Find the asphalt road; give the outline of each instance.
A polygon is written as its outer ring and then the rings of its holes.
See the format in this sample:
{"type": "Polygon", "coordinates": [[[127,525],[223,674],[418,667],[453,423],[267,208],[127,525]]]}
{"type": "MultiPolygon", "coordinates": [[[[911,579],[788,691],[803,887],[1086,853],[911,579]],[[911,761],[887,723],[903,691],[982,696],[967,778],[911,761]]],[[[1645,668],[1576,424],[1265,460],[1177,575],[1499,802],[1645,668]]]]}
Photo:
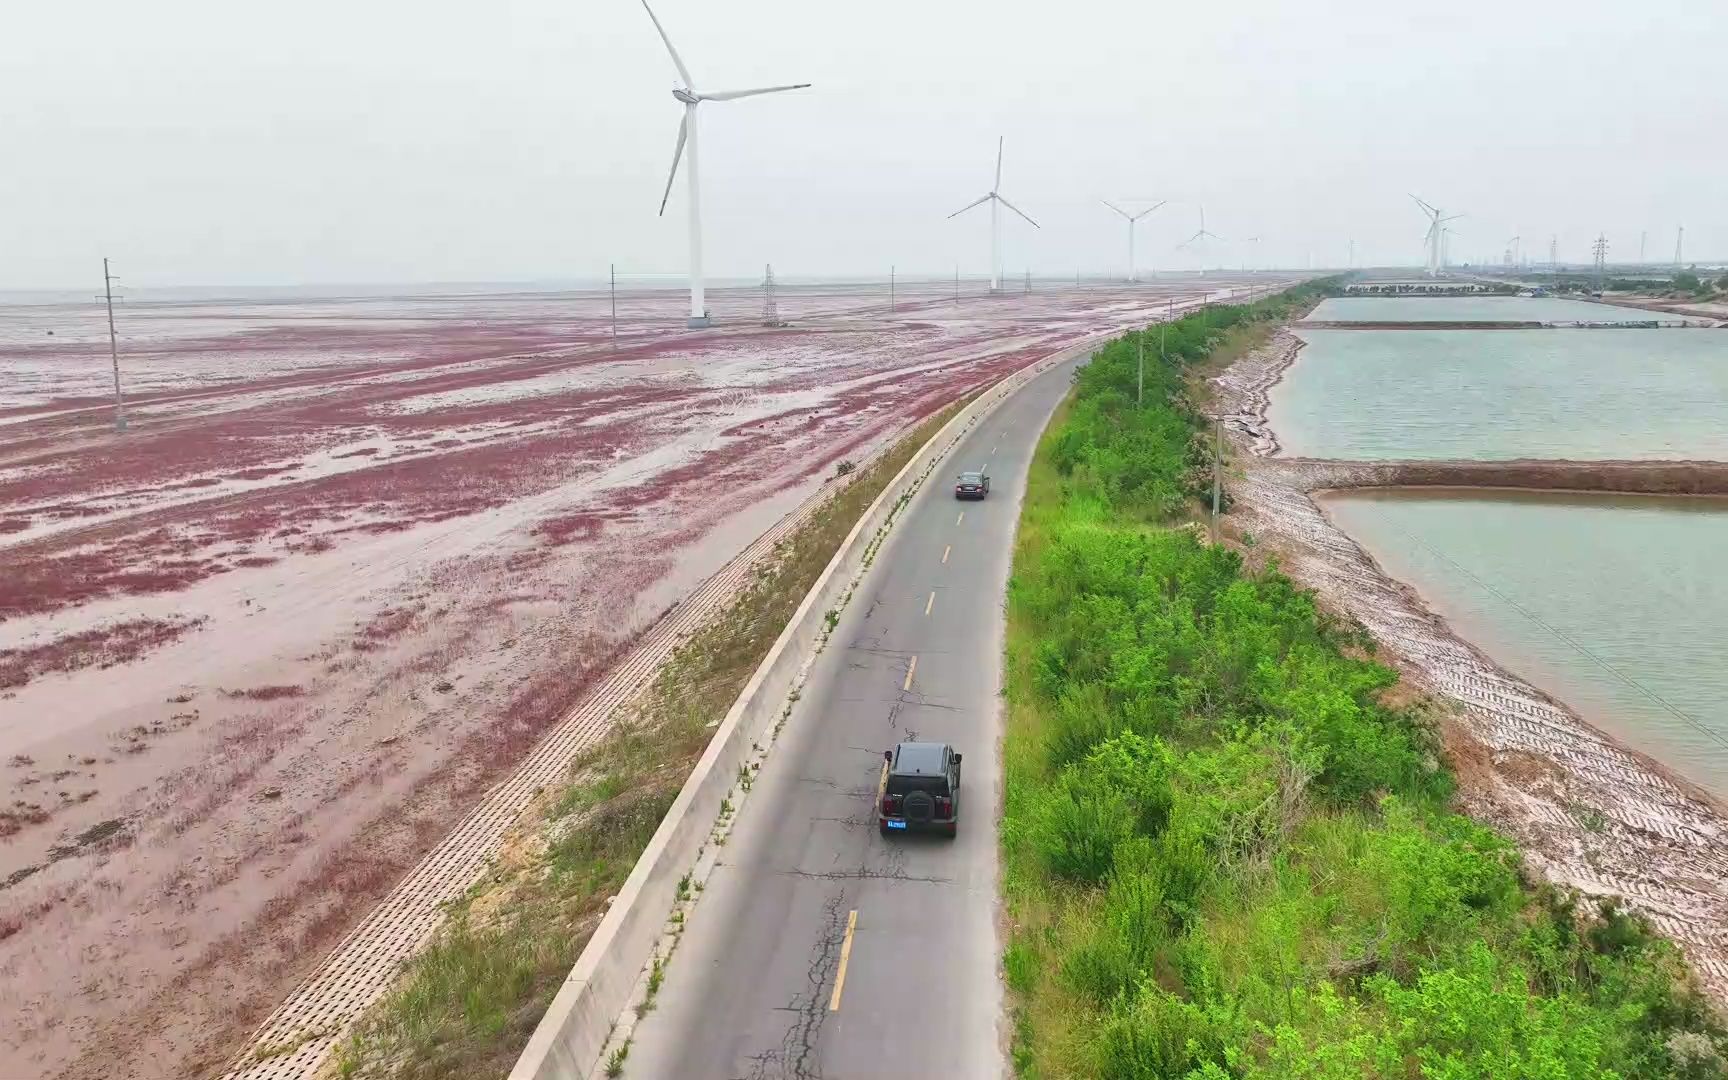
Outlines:
{"type": "Polygon", "coordinates": [[[1071,361],[1041,375],[974,430],[908,508],[837,628],[834,643],[818,657],[781,743],[768,757],[665,975],[654,1009],[638,1025],[625,1068],[626,1078],[728,1078],[999,1077],[1007,1073],[997,928],[1000,660],[1005,583],[1027,466],[1047,419],[1070,385],[1071,361]],[[959,837],[879,836],[874,799],[884,749],[913,738],[950,741],[964,756],[959,837]],[[983,466],[992,473],[992,493],[986,501],[957,503],[952,496],[952,473],[983,466]]]}

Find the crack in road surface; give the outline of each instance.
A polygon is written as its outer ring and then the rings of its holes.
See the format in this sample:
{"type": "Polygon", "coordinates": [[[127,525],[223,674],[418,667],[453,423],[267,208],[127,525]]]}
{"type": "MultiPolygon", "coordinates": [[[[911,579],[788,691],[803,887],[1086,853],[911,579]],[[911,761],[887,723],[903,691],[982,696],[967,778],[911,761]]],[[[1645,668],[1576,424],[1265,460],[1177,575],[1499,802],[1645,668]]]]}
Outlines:
{"type": "Polygon", "coordinates": [[[780,1047],[750,1056],[752,1067],[745,1080],[819,1080],[821,1073],[816,1057],[816,1045],[827,1010],[830,977],[837,964],[837,956],[845,934],[845,893],[843,889],[823,902],[824,922],[813,945],[806,976],[807,988],[779,1010],[792,1013],[794,1017],[782,1039],[780,1047]]]}

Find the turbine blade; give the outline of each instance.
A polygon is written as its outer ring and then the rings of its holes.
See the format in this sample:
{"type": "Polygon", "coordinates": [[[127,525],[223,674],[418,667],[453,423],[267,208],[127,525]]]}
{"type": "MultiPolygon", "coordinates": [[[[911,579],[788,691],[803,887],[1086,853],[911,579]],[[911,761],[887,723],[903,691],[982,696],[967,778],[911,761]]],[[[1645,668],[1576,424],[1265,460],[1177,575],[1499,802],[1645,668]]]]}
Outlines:
{"type": "Polygon", "coordinates": [[[995,175],[995,181],[992,190],[994,192],[999,190],[1002,170],[1003,142],[1003,137],[999,136],[998,156],[995,175]]]}
{"type": "Polygon", "coordinates": [[[1107,200],[1101,200],[1102,203],[1123,217],[1131,221],[1135,220],[1134,216],[1128,214],[1128,213],[1107,200]]]}
{"type": "Polygon", "coordinates": [[[1021,217],[1036,228],[1042,228],[1036,222],[1000,195],[996,195],[996,198],[1005,206],[1021,217]]]}
{"type": "Polygon", "coordinates": [[[1434,208],[1418,197],[1411,193],[1410,196],[1425,212],[1433,216],[1439,216],[1439,212],[1434,208]]]}
{"type": "Polygon", "coordinates": [[[993,194],[987,194],[961,208],[948,216],[949,219],[956,217],[975,207],[988,201],[995,196],[993,194]]]}
{"type": "Polygon", "coordinates": [[[807,88],[813,84],[791,84],[770,87],[697,95],[700,100],[719,101],[727,101],[759,95],[807,88]]]}
{"type": "Polygon", "coordinates": [[[646,0],[642,0],[643,4],[668,50],[679,74],[687,88],[692,85],[693,80],[666,32],[646,0]]]}
{"type": "Polygon", "coordinates": [[[1134,216],[1131,220],[1137,220],[1142,217],[1146,216],[1165,205],[1168,200],[1163,200],[1134,216]]]}
{"type": "Polygon", "coordinates": [[[663,216],[677,173],[687,136],[688,112],[680,121],[673,160],[659,213],[663,216]]]}

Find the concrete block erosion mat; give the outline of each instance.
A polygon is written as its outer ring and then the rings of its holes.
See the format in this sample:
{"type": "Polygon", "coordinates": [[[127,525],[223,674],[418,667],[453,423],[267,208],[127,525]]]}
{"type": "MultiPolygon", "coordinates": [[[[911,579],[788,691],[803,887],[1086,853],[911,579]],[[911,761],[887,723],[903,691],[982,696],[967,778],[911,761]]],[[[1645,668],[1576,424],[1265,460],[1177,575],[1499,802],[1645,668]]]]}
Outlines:
{"type": "Polygon", "coordinates": [[[1220,346],[1238,348],[1266,335],[1301,293],[1183,321],[1136,407],[1136,343],[1127,339],[1104,350],[1082,371],[1072,400],[1047,431],[1028,482],[1009,603],[1004,891],[1012,935],[1003,962],[1013,997],[1014,1062],[1022,1076],[1161,1077],[1720,1077],[1728,1051],[1720,1021],[1674,948],[1633,913],[1538,881],[1508,838],[1456,812],[1454,778],[1434,725],[1438,706],[1401,687],[1360,628],[1329,615],[1250,547],[1206,545],[1194,530],[1212,464],[1193,375],[1220,346]]]}

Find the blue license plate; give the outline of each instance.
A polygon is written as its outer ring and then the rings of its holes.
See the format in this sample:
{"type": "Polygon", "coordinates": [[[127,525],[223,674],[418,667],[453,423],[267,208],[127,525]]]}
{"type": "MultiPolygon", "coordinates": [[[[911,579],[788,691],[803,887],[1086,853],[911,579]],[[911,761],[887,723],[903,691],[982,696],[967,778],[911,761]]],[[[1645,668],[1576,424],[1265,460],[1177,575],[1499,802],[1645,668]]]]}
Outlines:
{"type": "Polygon", "coordinates": [[[890,829],[905,829],[908,824],[904,821],[889,820],[887,824],[890,829]]]}

